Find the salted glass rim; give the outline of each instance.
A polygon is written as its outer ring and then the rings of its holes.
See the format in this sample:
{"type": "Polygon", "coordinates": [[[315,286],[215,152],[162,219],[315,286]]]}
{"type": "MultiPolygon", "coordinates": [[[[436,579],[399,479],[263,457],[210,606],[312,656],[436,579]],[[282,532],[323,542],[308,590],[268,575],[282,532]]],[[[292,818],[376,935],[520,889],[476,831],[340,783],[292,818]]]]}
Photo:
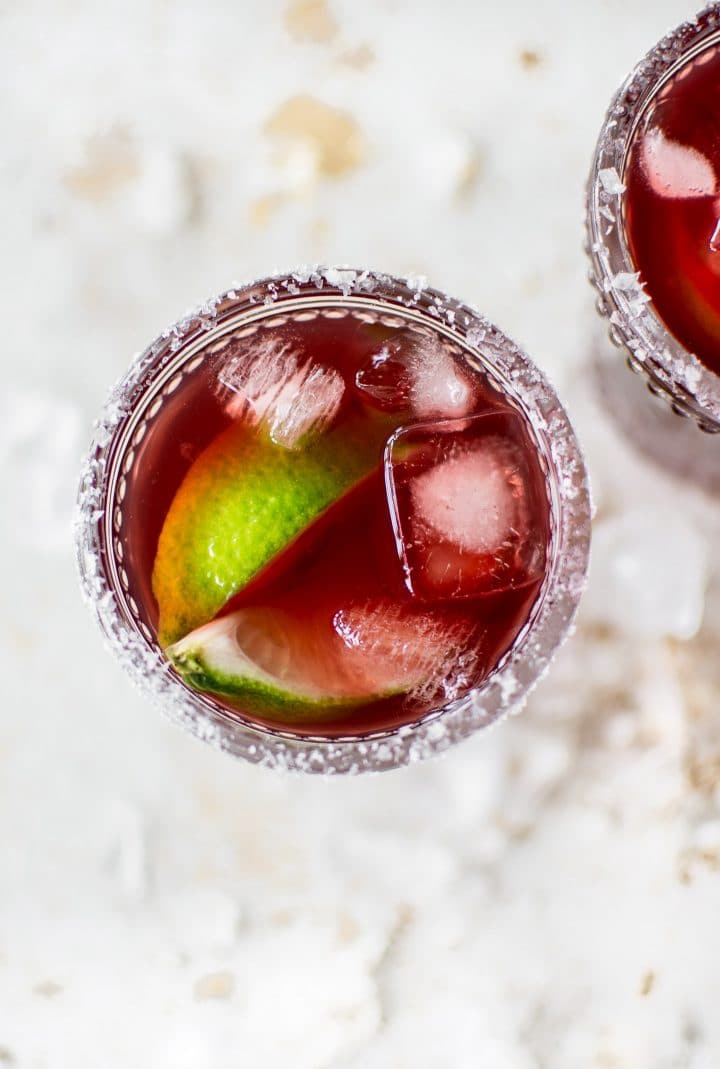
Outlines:
{"type": "Polygon", "coordinates": [[[715,374],[673,336],[655,311],[628,248],[623,221],[624,170],[631,141],[642,114],[661,86],[683,65],[704,50],[720,42],[720,3],[712,3],[694,18],[679,25],[659,41],[631,71],[610,102],[596,145],[586,193],[586,251],[590,260],[589,278],[597,291],[596,308],[609,322],[608,330],[612,343],[625,351],[630,368],[645,377],[650,390],[666,398],[678,414],[692,417],[702,430],[712,433],[720,432],[720,375],[715,374]]]}
{"type": "Polygon", "coordinates": [[[585,583],[590,541],[590,501],[585,465],[569,419],[547,379],[518,346],[477,311],[429,286],[419,276],[400,277],[342,267],[309,267],[236,286],[193,310],[158,336],[133,362],[108,396],[81,474],[76,515],[76,551],[82,591],[109,645],[137,686],[175,722],[227,752],[270,767],[328,774],[386,770],[435,754],[519,707],[547,668],[569,630],[585,583]],[[115,533],[117,504],[125,473],[133,466],[134,446],[143,436],[149,410],[213,349],[215,340],[248,324],[298,309],[354,308],[354,313],[384,316],[383,322],[420,323],[453,342],[525,416],[546,470],[551,516],[549,567],[531,615],[511,648],[483,684],[412,723],[381,732],[337,738],[301,735],[264,726],[229,713],[207,695],[194,691],[180,678],[161,651],[132,598],[122,563],[122,545],[115,533]]]}

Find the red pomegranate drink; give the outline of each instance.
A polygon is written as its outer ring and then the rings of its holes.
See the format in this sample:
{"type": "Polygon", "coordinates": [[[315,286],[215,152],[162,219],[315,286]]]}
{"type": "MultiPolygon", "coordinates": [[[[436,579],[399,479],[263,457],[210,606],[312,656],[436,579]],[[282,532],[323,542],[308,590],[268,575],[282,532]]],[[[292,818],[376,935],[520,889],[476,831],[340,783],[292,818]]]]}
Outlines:
{"type": "Polygon", "coordinates": [[[509,648],[527,620],[544,574],[549,528],[549,505],[544,476],[523,419],[437,335],[362,321],[350,312],[339,318],[296,318],[229,335],[180,386],[139,448],[124,508],[129,514],[126,561],[132,566],[135,598],[145,605],[163,647],[187,683],[266,723],[311,732],[368,731],[410,721],[477,685],[509,648]]]}
{"type": "MultiPolygon", "coordinates": [[[[111,544],[99,547],[104,561],[111,555],[119,589],[111,592],[114,611],[120,598],[164,681],[185,709],[212,711],[212,721],[243,737],[244,756],[255,756],[248,738],[292,740],[295,765],[311,745],[403,738],[444,710],[465,708],[502,669],[537,616],[556,561],[557,484],[548,474],[553,457],[538,442],[538,422],[503,385],[496,371],[472,355],[453,321],[431,292],[379,276],[329,271],[262,283],[208,306],[206,326],[199,316],[167,334],[151,356],[153,385],[105,457],[116,478],[103,489],[103,517],[112,520],[111,544]]],[[[504,683],[505,700],[524,686],[518,673],[504,683]]],[[[586,560],[575,558],[575,585],[580,586],[586,560]]],[[[585,503],[582,466],[576,470],[585,503]]]]}
{"type": "Polygon", "coordinates": [[[630,250],[656,310],[675,337],[713,371],[720,374],[720,46],[711,46],[673,75],[649,105],[632,139],[625,171],[625,226],[630,250]]]}
{"type": "Polygon", "coordinates": [[[712,4],[691,23],[684,24],[657,45],[630,76],[612,104],[600,137],[590,183],[588,226],[594,280],[601,293],[599,308],[612,319],[611,337],[629,350],[632,366],[646,375],[655,391],[668,394],[677,411],[694,416],[704,430],[718,431],[720,422],[720,5],[712,4]]]}

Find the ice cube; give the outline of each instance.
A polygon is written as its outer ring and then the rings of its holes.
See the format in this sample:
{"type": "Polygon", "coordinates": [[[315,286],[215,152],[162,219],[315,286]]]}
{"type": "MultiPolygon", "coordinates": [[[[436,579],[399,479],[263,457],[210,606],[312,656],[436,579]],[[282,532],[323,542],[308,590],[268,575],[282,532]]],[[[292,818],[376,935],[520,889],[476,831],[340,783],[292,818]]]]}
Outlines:
{"type": "Polygon", "coordinates": [[[107,862],[120,896],[126,903],[133,904],[141,902],[148,893],[150,874],[150,864],[147,832],[145,818],[137,806],[123,799],[117,799],[108,810],[107,819],[105,853],[107,862]]]}
{"type": "Polygon", "coordinates": [[[302,446],[328,429],[338,413],[344,393],[344,383],[341,375],[334,369],[322,366],[307,358],[300,349],[281,337],[261,335],[250,339],[234,339],[218,355],[221,365],[218,378],[228,414],[237,419],[242,419],[267,432],[275,443],[291,450],[302,446]]]}
{"type": "Polygon", "coordinates": [[[717,184],[713,166],[705,156],[694,148],[668,139],[658,127],[646,133],[641,146],[642,162],[649,183],[653,191],[660,196],[670,198],[692,198],[713,195],[716,191],[717,184]]]}
{"type": "Polygon", "coordinates": [[[374,601],[342,607],[334,616],[333,627],[343,644],[346,668],[366,680],[370,690],[405,690],[414,701],[431,704],[451,700],[470,687],[480,672],[481,658],[477,641],[477,623],[469,613],[422,609],[393,602],[374,601]]]}
{"type": "Polygon", "coordinates": [[[474,397],[470,382],[447,347],[432,338],[402,336],[385,344],[356,375],[356,386],[366,400],[385,410],[400,410],[408,407],[420,418],[446,417],[451,418],[466,415],[473,407],[474,397]]]}
{"type": "Polygon", "coordinates": [[[509,410],[461,420],[440,421],[401,428],[391,438],[386,448],[385,472],[389,506],[407,588],[419,599],[468,598],[526,585],[542,576],[548,532],[548,506],[541,472],[520,417],[509,410]]]}
{"type": "Polygon", "coordinates": [[[0,541],[4,535],[19,545],[43,551],[63,551],[70,543],[73,494],[81,437],[81,411],[73,401],[55,394],[6,387],[0,399],[0,497],[4,505],[0,516],[0,541]]]}
{"type": "Polygon", "coordinates": [[[634,508],[598,523],[594,534],[593,565],[584,608],[587,618],[627,634],[655,639],[670,637],[688,640],[696,634],[702,623],[708,574],[708,547],[705,539],[686,518],[677,512],[647,506],[641,509],[634,508]]]}
{"type": "Polygon", "coordinates": [[[407,365],[407,354],[398,341],[394,340],[385,344],[377,352],[373,353],[368,363],[356,373],[355,382],[364,399],[369,400],[382,409],[391,410],[401,409],[409,405],[411,381],[409,369],[407,365]]]}
{"type": "Polygon", "coordinates": [[[460,197],[473,189],[481,173],[483,161],[479,148],[472,137],[461,130],[429,129],[419,141],[415,154],[416,165],[413,172],[423,183],[428,193],[438,200],[460,197]]]}

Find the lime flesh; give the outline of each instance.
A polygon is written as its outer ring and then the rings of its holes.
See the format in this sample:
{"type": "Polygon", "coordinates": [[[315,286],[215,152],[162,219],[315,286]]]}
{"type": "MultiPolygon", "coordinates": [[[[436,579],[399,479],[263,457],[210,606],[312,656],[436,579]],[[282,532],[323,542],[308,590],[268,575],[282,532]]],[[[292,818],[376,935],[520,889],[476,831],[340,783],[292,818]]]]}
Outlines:
{"type": "Polygon", "coordinates": [[[467,643],[470,636],[469,628],[447,628],[430,612],[400,611],[391,602],[349,604],[333,613],[323,609],[307,612],[275,607],[248,607],[214,620],[171,646],[167,653],[184,680],[196,689],[227,696],[251,713],[268,713],[290,722],[308,715],[357,705],[427,687],[467,643]]]}
{"type": "Polygon", "coordinates": [[[229,697],[252,713],[267,714],[290,720],[358,704],[378,695],[368,696],[366,683],[338,670],[331,639],[323,643],[316,627],[299,627],[281,611],[251,607],[218,619],[200,628],[168,649],[168,655],[184,679],[196,689],[229,697]],[[324,672],[327,683],[321,683],[324,672]]]}
{"type": "Polygon", "coordinates": [[[351,426],[326,435],[298,451],[288,451],[236,423],[221,434],[193,463],[173,499],[160,534],[151,583],[159,608],[159,638],[163,645],[172,643],[214,617],[232,595],[238,592],[275,556],[291,543],[308,525],[377,463],[380,444],[351,426]]]}

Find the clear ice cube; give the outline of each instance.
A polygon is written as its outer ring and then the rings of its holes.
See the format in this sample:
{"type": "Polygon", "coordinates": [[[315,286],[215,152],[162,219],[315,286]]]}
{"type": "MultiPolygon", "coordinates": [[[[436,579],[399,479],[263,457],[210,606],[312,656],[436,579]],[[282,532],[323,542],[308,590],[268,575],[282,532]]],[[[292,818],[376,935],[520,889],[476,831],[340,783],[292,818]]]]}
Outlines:
{"type": "Polygon", "coordinates": [[[625,634],[655,639],[673,637],[683,640],[692,639],[699,629],[703,618],[707,580],[707,545],[701,533],[681,514],[666,514],[661,509],[646,506],[642,509],[633,508],[599,522],[594,536],[593,551],[594,563],[584,605],[586,617],[625,634]]]}
{"type": "Polygon", "coordinates": [[[375,600],[370,602],[350,605],[338,610],[333,619],[333,626],[344,647],[344,658],[355,674],[367,679],[369,689],[379,692],[405,689],[412,699],[422,702],[448,701],[456,697],[470,686],[481,670],[482,661],[477,642],[477,623],[469,613],[423,608],[375,600]]]}
{"type": "Polygon", "coordinates": [[[80,450],[82,420],[80,408],[72,400],[56,395],[6,386],[0,399],[0,497],[4,505],[0,516],[0,541],[4,536],[19,545],[43,551],[63,551],[67,548],[71,528],[73,493],[76,476],[77,457],[80,450]]]}
{"type": "Polygon", "coordinates": [[[345,387],[342,377],[335,369],[322,366],[309,358],[289,341],[278,337],[260,335],[250,339],[234,339],[217,354],[220,365],[218,378],[227,413],[234,418],[241,418],[266,431],[274,442],[290,450],[298,448],[327,430],[336,417],[342,402],[345,387]]]}
{"type": "Polygon", "coordinates": [[[386,448],[385,474],[390,512],[406,585],[417,598],[427,601],[474,597],[526,585],[541,576],[545,560],[547,511],[541,473],[534,463],[521,418],[508,410],[460,420],[448,420],[403,427],[392,436],[386,448]]]}
{"type": "Polygon", "coordinates": [[[470,382],[447,347],[433,338],[416,335],[402,335],[382,346],[356,374],[356,387],[366,401],[384,410],[397,411],[408,408],[419,418],[450,418],[464,416],[472,409],[475,400],[470,382]]]}

